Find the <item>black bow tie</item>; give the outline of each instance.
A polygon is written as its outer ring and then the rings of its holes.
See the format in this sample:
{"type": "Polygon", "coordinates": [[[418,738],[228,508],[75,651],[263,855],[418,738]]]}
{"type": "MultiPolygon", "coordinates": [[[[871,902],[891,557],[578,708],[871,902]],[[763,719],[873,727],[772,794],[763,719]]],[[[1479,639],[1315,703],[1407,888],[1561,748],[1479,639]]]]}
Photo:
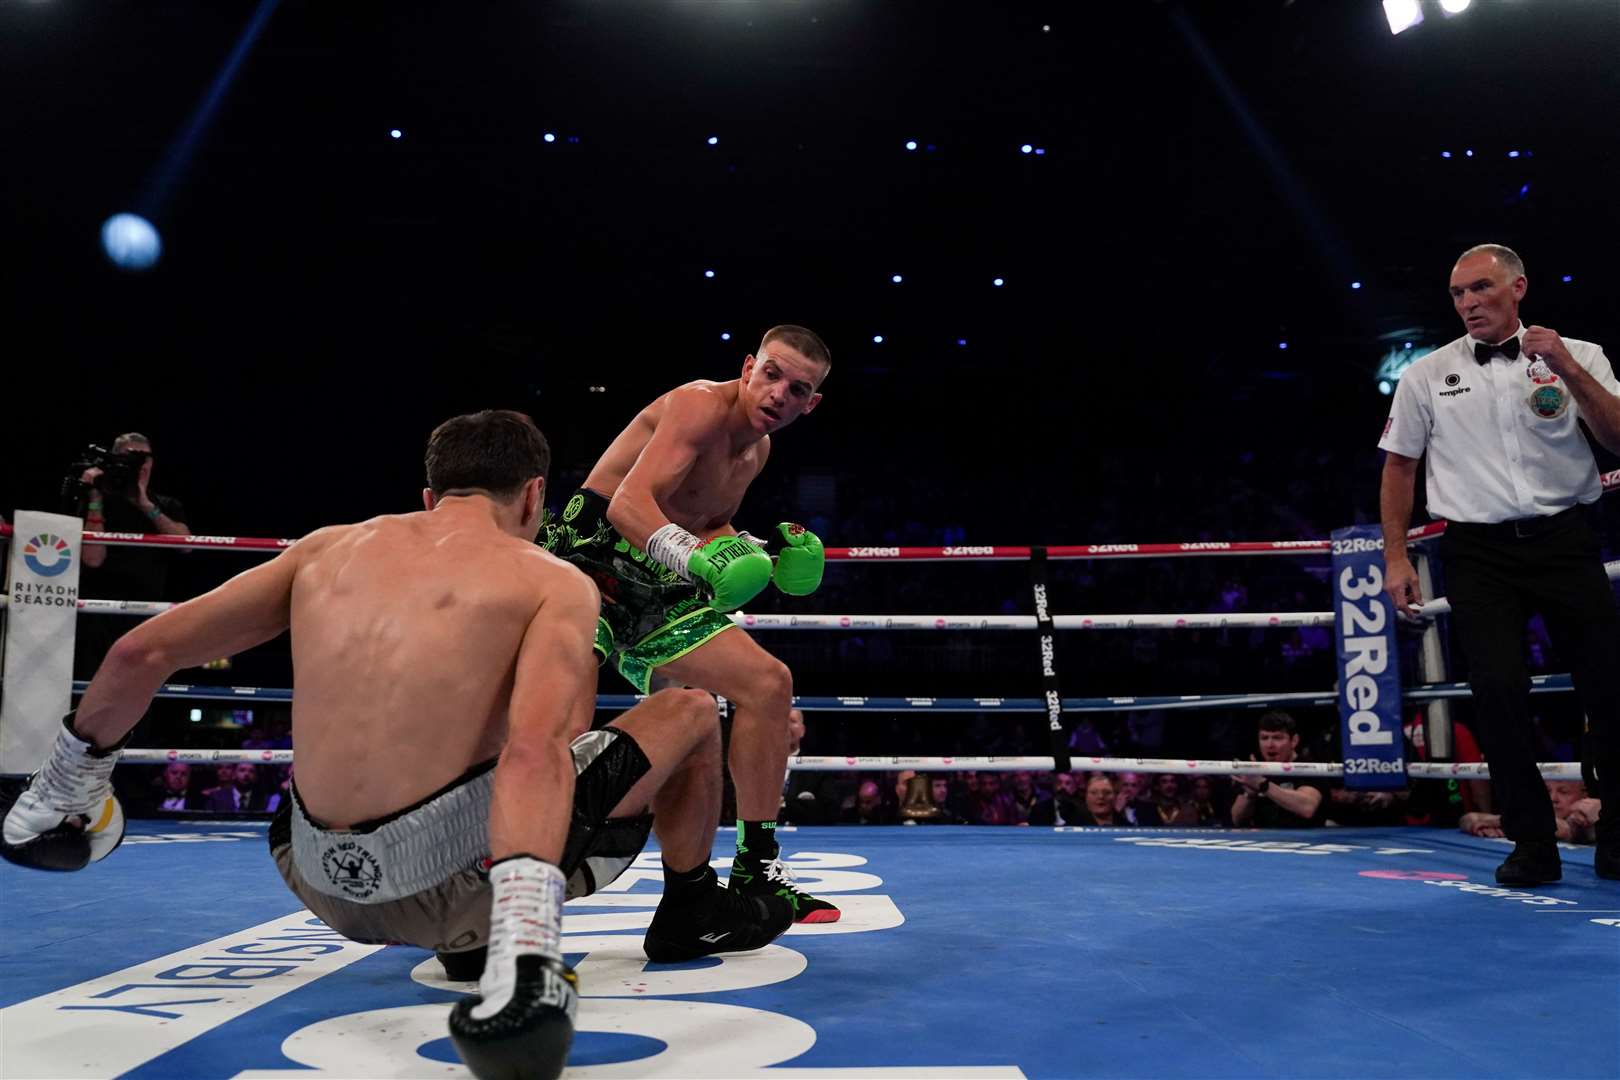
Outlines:
{"type": "Polygon", "coordinates": [[[1496,353],[1500,352],[1510,360],[1516,360],[1520,353],[1520,343],[1518,337],[1512,337],[1502,342],[1494,345],[1476,341],[1474,348],[1477,364],[1486,365],[1496,353]]]}

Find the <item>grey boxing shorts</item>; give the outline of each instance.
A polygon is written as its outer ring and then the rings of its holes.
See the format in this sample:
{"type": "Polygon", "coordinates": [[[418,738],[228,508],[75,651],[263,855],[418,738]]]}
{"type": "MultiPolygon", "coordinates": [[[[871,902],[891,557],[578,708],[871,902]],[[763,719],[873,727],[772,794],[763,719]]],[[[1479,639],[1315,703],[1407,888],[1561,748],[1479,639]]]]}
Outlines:
{"type": "MultiPolygon", "coordinates": [[[[269,842],[272,858],[288,887],[323,922],[352,940],[368,944],[409,944],[449,954],[487,945],[490,909],[488,818],[495,760],[476,766],[444,788],[400,812],[346,829],[329,829],[307,815],[294,787],[291,799],[270,825],[269,842]]],[[[568,880],[568,900],[588,895],[618,877],[644,848],[653,821],[650,813],[623,819],[608,816],[651,765],[631,735],[609,725],[583,734],[570,745],[576,772],[573,817],[560,868],[568,880]]]]}

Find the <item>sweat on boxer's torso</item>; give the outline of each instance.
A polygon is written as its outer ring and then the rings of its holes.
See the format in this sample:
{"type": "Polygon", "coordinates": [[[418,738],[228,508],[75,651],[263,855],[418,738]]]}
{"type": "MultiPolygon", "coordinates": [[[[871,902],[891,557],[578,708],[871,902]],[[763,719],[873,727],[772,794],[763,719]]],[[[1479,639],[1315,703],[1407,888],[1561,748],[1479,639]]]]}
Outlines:
{"type": "MultiPolygon", "coordinates": [[[[723,427],[717,424],[703,443],[693,466],[673,490],[657,498],[659,508],[670,521],[701,536],[726,525],[751,484],[762,469],[769,450],[769,436],[759,437],[737,449],[723,427]]],[[[615,438],[588,476],[583,486],[611,499],[645,450],[663,416],[671,391],[653,401],[615,438]]],[[[675,389],[702,388],[720,396],[728,406],[736,403],[737,384],[700,380],[675,389]]]]}

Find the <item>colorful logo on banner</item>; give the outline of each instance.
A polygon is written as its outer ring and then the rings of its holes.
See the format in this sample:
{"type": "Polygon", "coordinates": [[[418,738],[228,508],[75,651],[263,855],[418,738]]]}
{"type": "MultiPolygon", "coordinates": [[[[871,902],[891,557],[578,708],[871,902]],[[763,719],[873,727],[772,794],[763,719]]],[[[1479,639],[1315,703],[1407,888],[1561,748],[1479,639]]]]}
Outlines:
{"type": "Polygon", "coordinates": [[[1332,544],[1338,694],[1346,788],[1356,790],[1401,788],[1406,785],[1398,655],[1393,604],[1386,594],[1382,538],[1379,526],[1361,525],[1333,531],[1332,544]]]}
{"type": "Polygon", "coordinates": [[[23,547],[24,562],[31,571],[43,577],[54,577],[66,572],[72,563],[72,551],[67,542],[54,534],[42,533],[31,538],[23,547]]]}

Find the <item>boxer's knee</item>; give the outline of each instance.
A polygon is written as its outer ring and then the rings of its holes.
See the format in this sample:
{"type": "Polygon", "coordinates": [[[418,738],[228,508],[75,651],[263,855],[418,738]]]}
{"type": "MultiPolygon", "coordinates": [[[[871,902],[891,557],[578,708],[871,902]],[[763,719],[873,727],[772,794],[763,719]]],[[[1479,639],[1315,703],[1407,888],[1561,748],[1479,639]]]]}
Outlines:
{"type": "Polygon", "coordinates": [[[757,661],[748,678],[748,699],[739,701],[743,707],[779,715],[785,719],[790,708],[793,694],[793,681],[791,672],[785,664],[773,657],[766,655],[757,661]]]}

